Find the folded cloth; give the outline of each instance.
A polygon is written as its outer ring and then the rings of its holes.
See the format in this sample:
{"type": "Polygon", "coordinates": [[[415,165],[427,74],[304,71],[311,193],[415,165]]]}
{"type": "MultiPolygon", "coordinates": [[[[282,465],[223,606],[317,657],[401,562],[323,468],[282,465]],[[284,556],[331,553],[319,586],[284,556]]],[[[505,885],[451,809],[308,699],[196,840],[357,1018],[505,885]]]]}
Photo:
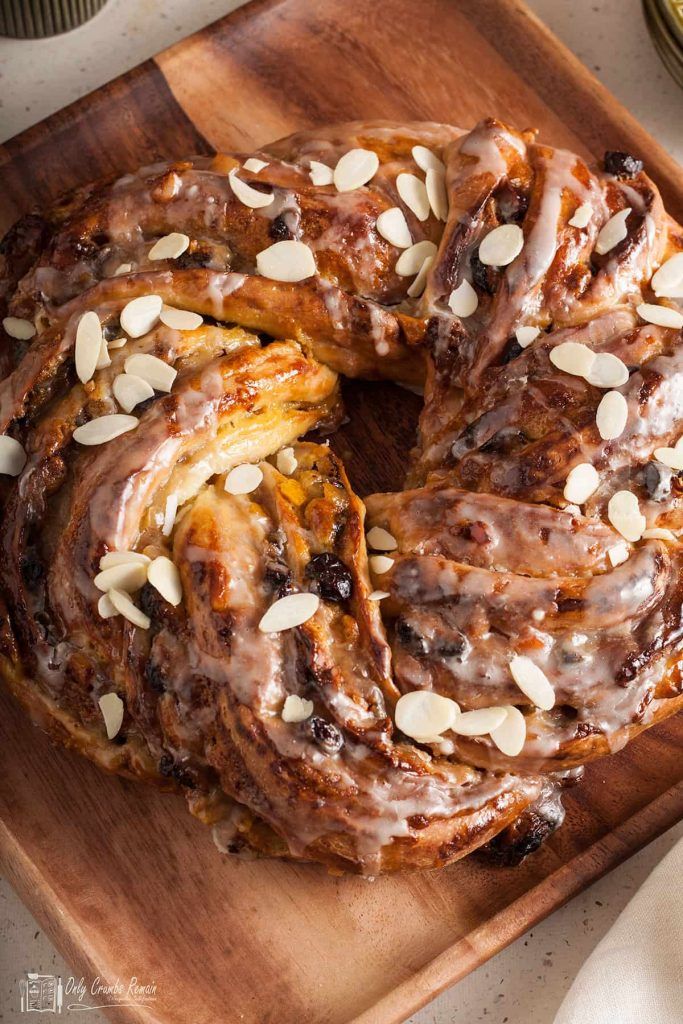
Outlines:
{"type": "Polygon", "coordinates": [[[555,1024],[679,1024],[683,1021],[683,868],[683,840],[680,840],[654,870],[625,908],[578,973],[555,1018],[555,1024]]]}

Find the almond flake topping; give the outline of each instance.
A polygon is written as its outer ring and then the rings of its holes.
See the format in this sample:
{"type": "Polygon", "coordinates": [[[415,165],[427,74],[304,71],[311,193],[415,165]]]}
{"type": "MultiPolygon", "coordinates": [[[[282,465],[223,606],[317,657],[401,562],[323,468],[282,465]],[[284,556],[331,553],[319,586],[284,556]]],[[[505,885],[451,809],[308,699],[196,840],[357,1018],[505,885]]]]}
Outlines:
{"type": "Polygon", "coordinates": [[[129,337],[134,338],[141,337],[151,331],[159,319],[163,303],[161,297],[157,295],[143,295],[132,300],[125,305],[121,313],[120,319],[121,327],[129,337]]]}
{"type": "Polygon", "coordinates": [[[431,168],[426,171],[426,190],[430,205],[435,216],[440,220],[446,222],[448,215],[448,211],[449,205],[445,182],[445,176],[444,171],[431,168]]]}
{"type": "Polygon", "coordinates": [[[23,469],[27,459],[26,453],[22,445],[16,439],[4,434],[0,436],[0,474],[12,476],[14,477],[19,475],[23,469]]]}
{"type": "Polygon", "coordinates": [[[621,542],[609,549],[608,554],[609,559],[612,566],[616,567],[628,560],[630,554],[630,550],[627,544],[621,542]]]}
{"type": "Polygon", "coordinates": [[[295,456],[293,447],[285,447],[276,455],[276,466],[279,472],[287,476],[292,475],[298,467],[298,461],[295,456]]]}
{"type": "Polygon", "coordinates": [[[244,162],[243,167],[246,170],[253,173],[258,173],[270,164],[267,162],[255,157],[251,157],[244,162]]]}
{"type": "Polygon", "coordinates": [[[417,145],[412,148],[412,156],[418,167],[425,172],[431,169],[441,171],[445,171],[445,167],[442,161],[429,149],[421,145],[417,145]]]}
{"type": "Polygon", "coordinates": [[[610,391],[602,397],[596,412],[596,423],[602,440],[614,440],[622,434],[626,426],[628,415],[628,405],[624,396],[619,391],[610,391]]]}
{"type": "Polygon", "coordinates": [[[18,340],[30,340],[36,333],[36,329],[34,324],[30,320],[9,316],[4,318],[2,322],[5,333],[9,336],[18,340]]]}
{"type": "Polygon", "coordinates": [[[555,705],[555,691],[543,671],[529,658],[525,656],[514,656],[510,663],[510,670],[514,680],[521,691],[538,707],[542,710],[549,710],[555,705]]]}
{"type": "Polygon", "coordinates": [[[461,318],[465,318],[471,316],[477,309],[479,302],[478,296],[476,291],[467,279],[463,279],[458,287],[451,292],[448,302],[448,304],[453,314],[461,318]]]}
{"type": "Polygon", "coordinates": [[[584,377],[588,374],[595,359],[595,353],[586,345],[576,342],[564,342],[552,348],[549,354],[550,362],[559,369],[572,375],[584,377]]]}
{"type": "Polygon", "coordinates": [[[459,707],[455,701],[428,690],[416,690],[401,696],[395,705],[395,722],[398,729],[406,735],[420,742],[424,742],[435,739],[452,727],[459,713],[459,707]]]}
{"type": "Polygon", "coordinates": [[[566,500],[571,503],[581,506],[597,489],[600,482],[599,474],[593,465],[589,463],[582,463],[572,468],[568,474],[563,493],[566,500]]]}
{"type": "Polygon", "coordinates": [[[295,282],[304,280],[316,274],[316,266],[313,252],[305,243],[293,240],[284,240],[274,244],[257,254],[256,261],[257,270],[263,277],[282,282],[295,282]]]}
{"type": "Polygon", "coordinates": [[[434,261],[434,256],[428,256],[424,261],[416,277],[407,290],[408,297],[419,297],[423,292],[426,286],[428,273],[434,261]]]}
{"type": "Polygon", "coordinates": [[[239,495],[251,493],[259,487],[263,479],[263,473],[259,466],[251,464],[243,464],[234,468],[227,474],[225,482],[225,491],[234,495],[239,495]]]}
{"type": "Polygon", "coordinates": [[[132,601],[128,594],[116,589],[112,589],[108,593],[109,598],[116,611],[133,624],[143,629],[149,629],[152,621],[132,601]]]}
{"type": "Polygon", "coordinates": [[[133,416],[120,414],[113,414],[96,418],[75,429],[73,433],[73,438],[77,443],[88,446],[104,444],[127,432],[136,428],[139,422],[137,418],[133,416]]]}
{"type": "Polygon", "coordinates": [[[314,186],[325,186],[333,184],[334,180],[334,170],[327,165],[318,161],[310,160],[310,167],[309,176],[314,186]]]}
{"type": "Polygon", "coordinates": [[[683,328],[683,313],[680,312],[668,306],[655,304],[642,303],[637,306],[637,311],[640,317],[647,322],[663,327],[677,329],[683,328]]]}
{"type": "Polygon", "coordinates": [[[183,594],[180,574],[176,566],[170,558],[162,555],[155,558],[148,567],[147,572],[148,580],[168,603],[175,607],[181,603],[183,594]]]}
{"type": "Polygon", "coordinates": [[[380,601],[390,596],[390,592],[379,590],[373,590],[368,596],[368,600],[380,601]]]}
{"type": "Polygon", "coordinates": [[[474,736],[487,735],[504,721],[506,713],[504,708],[494,706],[464,712],[459,716],[452,730],[459,735],[468,736],[474,736]]]}
{"type": "Polygon", "coordinates": [[[283,721],[289,723],[299,723],[308,719],[312,714],[314,709],[314,705],[313,701],[299,697],[298,695],[290,694],[285,700],[281,715],[283,721]]]}
{"type": "Polygon", "coordinates": [[[320,603],[318,595],[306,592],[301,592],[288,595],[274,602],[266,612],[259,623],[259,631],[266,633],[280,632],[301,625],[310,619],[318,610],[320,603]]]}
{"type": "Polygon", "coordinates": [[[395,559],[382,555],[373,555],[368,560],[370,568],[375,575],[381,575],[389,571],[392,567],[394,565],[395,559]]]}
{"type": "Polygon", "coordinates": [[[479,246],[478,258],[484,265],[500,267],[509,265],[521,253],[524,243],[524,235],[520,226],[513,224],[504,224],[495,228],[486,235],[479,246]]]}
{"type": "Polygon", "coordinates": [[[200,327],[203,323],[203,319],[201,315],[195,312],[176,308],[164,305],[161,312],[160,317],[161,322],[170,328],[183,331],[193,331],[200,327]]]}
{"type": "Polygon", "coordinates": [[[654,450],[654,457],[662,464],[678,472],[683,471],[683,439],[679,439],[674,447],[663,447],[654,450]]]}
{"type": "Polygon", "coordinates": [[[597,237],[595,246],[595,250],[599,255],[603,255],[610,251],[617,245],[627,237],[628,232],[626,224],[626,221],[632,209],[627,207],[615,214],[604,224],[597,237]]]}
{"type": "Polygon", "coordinates": [[[665,528],[652,528],[644,530],[641,539],[659,539],[664,541],[676,543],[678,539],[674,533],[670,530],[665,528]]]}
{"type": "Polygon", "coordinates": [[[435,256],[437,251],[436,245],[432,242],[428,240],[423,240],[411,246],[400,255],[395,266],[395,270],[398,275],[404,277],[410,277],[418,274],[427,258],[435,256]]]}
{"type": "Polygon", "coordinates": [[[651,280],[651,287],[657,297],[683,298],[683,252],[679,252],[664,262],[654,274],[651,280]]]}
{"type": "Polygon", "coordinates": [[[490,733],[491,738],[500,751],[507,756],[514,757],[518,755],[523,748],[526,738],[526,723],[523,714],[514,706],[509,705],[505,707],[506,715],[502,723],[490,733]]]}
{"type": "Polygon", "coordinates": [[[162,529],[162,535],[168,537],[172,532],[175,522],[179,503],[177,493],[172,493],[166,498],[162,529]]]}
{"type": "Polygon", "coordinates": [[[413,174],[404,172],[397,175],[396,184],[399,195],[402,200],[420,221],[427,220],[430,210],[430,203],[425,183],[413,174]]]}
{"type": "Polygon", "coordinates": [[[111,358],[108,346],[103,336],[99,354],[96,366],[96,371],[107,367],[111,365],[111,358]]]}
{"type": "Polygon", "coordinates": [[[541,332],[539,328],[531,325],[522,325],[515,330],[515,336],[518,343],[523,350],[527,347],[539,336],[541,332]]]}
{"type": "Polygon", "coordinates": [[[611,497],[608,504],[608,519],[614,527],[627,541],[634,542],[639,540],[646,527],[646,519],[640,512],[638,499],[635,494],[627,490],[620,490],[611,497]]]}
{"type": "Polygon", "coordinates": [[[411,234],[403,211],[398,207],[392,207],[382,212],[377,218],[376,227],[379,234],[391,244],[401,249],[407,249],[413,244],[411,234]]]}
{"type": "Polygon", "coordinates": [[[270,205],[274,200],[275,196],[273,192],[264,192],[254,188],[237,177],[237,169],[234,169],[229,172],[228,177],[232,190],[237,199],[244,205],[250,208],[255,209],[263,208],[270,205]]]}
{"type": "Polygon", "coordinates": [[[94,584],[100,591],[107,592],[114,588],[129,593],[139,590],[147,580],[148,564],[136,561],[129,561],[111,565],[98,573],[94,579],[94,584]]]}
{"type": "Polygon", "coordinates": [[[108,342],[108,350],[114,350],[119,349],[125,346],[127,342],[127,338],[123,336],[108,342]]]}
{"type": "Polygon", "coordinates": [[[376,153],[365,149],[357,148],[349,151],[340,158],[333,172],[333,180],[338,192],[345,192],[352,191],[364,185],[373,178],[379,167],[379,160],[376,153]]]}
{"type": "Polygon", "coordinates": [[[395,550],[398,546],[397,540],[390,532],[383,528],[378,526],[374,526],[367,532],[367,542],[370,547],[377,551],[390,551],[395,550]]]}
{"type": "Polygon", "coordinates": [[[581,229],[587,227],[592,217],[592,207],[587,203],[582,203],[576,210],[573,216],[568,222],[569,226],[575,227],[581,229]]]}
{"type": "Polygon", "coordinates": [[[134,374],[122,373],[115,377],[113,383],[113,394],[119,404],[126,413],[130,413],[139,404],[155,396],[151,385],[144,379],[134,374]]]}
{"type": "Polygon", "coordinates": [[[122,263],[116,268],[114,272],[114,276],[122,276],[131,273],[133,268],[131,263],[122,263]]]}
{"type": "Polygon", "coordinates": [[[99,699],[98,703],[104,722],[108,739],[114,739],[120,730],[122,725],[124,714],[124,704],[118,694],[113,692],[102,695],[99,699]]]}
{"type": "Polygon", "coordinates": [[[132,563],[136,563],[145,566],[149,565],[151,559],[145,554],[129,550],[118,550],[108,552],[100,559],[99,568],[103,570],[116,566],[132,563]]]}
{"type": "Polygon", "coordinates": [[[155,390],[165,392],[170,392],[177,376],[177,371],[171,366],[158,357],[144,353],[136,353],[126,358],[124,365],[126,373],[138,376],[144,380],[155,390]]]}
{"type": "Polygon", "coordinates": [[[173,232],[158,239],[149,251],[148,258],[153,261],[158,260],[176,259],[188,249],[190,242],[189,237],[185,234],[178,232],[173,232]]]}
{"type": "Polygon", "coordinates": [[[100,617],[105,619],[115,617],[118,613],[115,607],[114,607],[108,594],[104,592],[99,599],[97,607],[100,617]]]}
{"type": "Polygon", "coordinates": [[[605,352],[598,352],[595,357],[585,378],[589,384],[602,388],[613,388],[621,386],[627,382],[629,378],[628,368],[619,357],[611,353],[605,352]]]}

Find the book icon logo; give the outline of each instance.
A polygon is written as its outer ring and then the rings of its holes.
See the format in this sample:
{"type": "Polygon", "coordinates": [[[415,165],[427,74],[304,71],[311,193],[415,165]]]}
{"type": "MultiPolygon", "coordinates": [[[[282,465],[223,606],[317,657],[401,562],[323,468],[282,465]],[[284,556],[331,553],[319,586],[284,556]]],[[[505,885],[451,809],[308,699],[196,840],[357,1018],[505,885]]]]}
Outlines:
{"type": "Polygon", "coordinates": [[[61,976],[45,975],[29,972],[20,983],[20,1008],[22,1013],[42,1013],[46,1012],[61,1013],[63,1004],[63,986],[61,976]]]}

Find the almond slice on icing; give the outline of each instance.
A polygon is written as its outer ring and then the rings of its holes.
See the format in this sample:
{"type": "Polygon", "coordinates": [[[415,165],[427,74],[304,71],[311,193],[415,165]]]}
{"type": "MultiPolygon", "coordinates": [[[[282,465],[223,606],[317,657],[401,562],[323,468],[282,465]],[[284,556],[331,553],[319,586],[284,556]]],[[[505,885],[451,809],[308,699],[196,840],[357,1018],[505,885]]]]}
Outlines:
{"type": "Polygon", "coordinates": [[[112,388],[114,396],[126,413],[130,413],[136,406],[154,396],[154,391],[151,385],[141,377],[134,374],[124,373],[117,375],[114,379],[112,388]]]}
{"type": "Polygon", "coordinates": [[[9,336],[18,340],[30,340],[36,333],[36,329],[34,324],[29,320],[12,316],[6,316],[2,322],[4,331],[9,336]]]}
{"type": "Polygon", "coordinates": [[[145,566],[149,565],[151,559],[146,555],[142,553],[129,550],[117,550],[108,552],[100,559],[99,568],[103,570],[124,564],[135,563],[145,566]]]}
{"type": "Polygon", "coordinates": [[[73,438],[77,443],[87,446],[93,446],[106,443],[127,432],[136,428],[139,422],[137,418],[133,416],[120,414],[113,414],[96,418],[75,429],[73,433],[73,438]]]}
{"type": "Polygon", "coordinates": [[[396,185],[399,195],[402,200],[420,221],[425,221],[429,217],[430,209],[430,203],[425,183],[414,174],[403,172],[396,177],[396,185]]]}
{"type": "Polygon", "coordinates": [[[666,297],[679,298],[683,297],[683,252],[679,252],[664,262],[655,273],[651,280],[651,287],[657,297],[666,297]]]}
{"type": "Polygon", "coordinates": [[[523,748],[526,738],[526,722],[522,713],[514,706],[509,705],[505,707],[506,715],[502,723],[490,733],[491,739],[501,752],[510,757],[518,756],[523,748]]]}
{"type": "Polygon", "coordinates": [[[521,691],[539,708],[546,711],[552,709],[555,703],[555,692],[545,673],[529,657],[516,655],[510,662],[510,671],[515,682],[521,691]]]}
{"type": "Polygon", "coordinates": [[[195,312],[164,305],[160,315],[160,319],[163,324],[175,330],[188,331],[192,331],[198,329],[203,323],[203,319],[201,315],[195,312]]]}
{"type": "Polygon", "coordinates": [[[228,177],[232,190],[237,199],[244,205],[250,208],[255,209],[265,208],[273,203],[275,197],[274,192],[264,192],[254,188],[247,183],[241,180],[237,175],[237,169],[234,169],[229,172],[228,177]]]}
{"type": "Polygon", "coordinates": [[[596,239],[595,250],[599,255],[603,255],[610,251],[617,245],[627,237],[628,231],[626,224],[627,219],[632,209],[628,207],[619,211],[608,219],[600,231],[596,239]]]}
{"type": "Polygon", "coordinates": [[[406,735],[420,742],[434,739],[451,728],[459,713],[459,707],[455,701],[429,690],[417,690],[400,696],[395,707],[395,722],[398,729],[406,735]]]}
{"type": "Polygon", "coordinates": [[[523,350],[527,347],[542,333],[538,327],[530,325],[522,325],[515,330],[515,336],[518,343],[523,350]]]}
{"type": "Polygon", "coordinates": [[[151,331],[159,319],[163,303],[161,297],[157,295],[150,294],[137,297],[126,304],[121,313],[120,319],[121,327],[129,337],[134,338],[141,337],[151,331]]]}
{"type": "Polygon", "coordinates": [[[163,392],[170,392],[177,376],[177,371],[171,366],[158,357],[144,353],[136,353],[126,358],[124,365],[126,373],[134,375],[143,379],[155,390],[163,392]]]}
{"type": "Polygon", "coordinates": [[[592,349],[582,343],[574,342],[564,342],[552,348],[549,354],[550,362],[559,369],[572,375],[584,377],[588,374],[595,359],[595,354],[592,349]]]}
{"type": "Polygon", "coordinates": [[[301,625],[310,619],[317,611],[320,604],[320,598],[315,594],[303,592],[288,595],[274,602],[266,612],[259,623],[259,631],[266,633],[280,632],[301,625]]]}
{"type": "Polygon", "coordinates": [[[359,148],[348,151],[340,158],[333,172],[333,180],[338,192],[345,192],[352,191],[364,185],[373,178],[379,167],[379,160],[377,154],[369,150],[359,148]]]}
{"type": "Polygon", "coordinates": [[[294,473],[298,465],[298,461],[294,454],[294,449],[291,447],[285,447],[278,452],[276,458],[276,466],[279,472],[288,476],[294,473]]]}
{"type": "Polygon", "coordinates": [[[259,487],[263,479],[263,473],[259,466],[251,464],[243,464],[234,468],[227,474],[225,482],[225,491],[234,495],[241,495],[251,493],[259,487]]]}
{"type": "Polygon", "coordinates": [[[120,697],[114,691],[101,696],[98,701],[99,708],[103,718],[108,739],[114,739],[120,730],[123,722],[124,712],[124,704],[120,697]]]}
{"type": "Polygon", "coordinates": [[[629,490],[620,490],[611,497],[608,504],[608,519],[614,527],[627,541],[634,542],[640,539],[646,527],[646,519],[640,512],[638,497],[629,490]]]}
{"type": "Polygon", "coordinates": [[[677,543],[678,539],[674,533],[670,530],[665,528],[651,528],[645,530],[640,539],[658,539],[663,541],[677,543]]]}
{"type": "Polygon", "coordinates": [[[95,372],[101,352],[103,341],[102,327],[97,312],[89,311],[82,315],[78,323],[75,342],[74,357],[76,373],[80,381],[85,384],[90,381],[95,372]]]}
{"type": "Polygon", "coordinates": [[[285,700],[281,715],[283,721],[289,723],[299,723],[308,719],[312,714],[314,709],[314,705],[313,701],[299,697],[298,695],[290,694],[285,700]]]}
{"type": "Polygon", "coordinates": [[[479,301],[477,293],[468,280],[463,279],[458,287],[453,290],[449,297],[448,304],[453,314],[461,318],[466,318],[472,315],[478,307],[479,301]]]}
{"type": "Polygon", "coordinates": [[[158,239],[148,253],[148,258],[153,261],[158,260],[176,259],[188,249],[190,243],[190,239],[186,234],[178,232],[172,232],[158,239]]]}
{"type": "Polygon", "coordinates": [[[282,282],[297,282],[315,275],[317,270],[313,253],[305,243],[294,240],[286,240],[275,243],[257,254],[256,265],[258,273],[266,278],[282,282]]]}
{"type": "Polygon", "coordinates": [[[177,493],[172,493],[166,498],[163,521],[161,532],[163,536],[169,536],[172,532],[175,523],[179,502],[177,493]]]}
{"type": "Polygon", "coordinates": [[[455,733],[465,736],[474,736],[487,735],[504,721],[506,714],[505,708],[493,706],[461,713],[452,728],[455,733]]]}
{"type": "Polygon", "coordinates": [[[663,327],[677,329],[683,328],[683,313],[680,312],[668,306],[658,304],[642,303],[637,306],[637,311],[640,317],[647,322],[663,327]]]}
{"type": "Polygon", "coordinates": [[[116,611],[133,624],[143,629],[149,629],[151,624],[151,619],[139,609],[125,592],[115,589],[111,589],[108,593],[110,600],[116,611]]]}
{"type": "Polygon", "coordinates": [[[568,474],[563,493],[566,500],[572,504],[581,505],[596,491],[600,483],[600,477],[594,466],[589,463],[581,463],[572,468],[568,474]]]}
{"type": "Polygon", "coordinates": [[[628,415],[628,404],[626,399],[619,391],[610,391],[602,397],[596,412],[596,423],[602,440],[612,440],[618,438],[623,432],[626,426],[628,415]]]}
{"type": "Polygon", "coordinates": [[[434,260],[434,256],[428,256],[423,262],[421,268],[413,281],[407,290],[407,295],[414,298],[420,296],[426,287],[427,277],[434,260]]]}
{"type": "Polygon", "coordinates": [[[417,145],[412,148],[411,154],[414,160],[420,169],[426,172],[431,169],[439,171],[445,171],[445,167],[442,161],[429,149],[421,145],[417,145]]]}
{"type": "Polygon", "coordinates": [[[135,561],[128,561],[112,565],[99,572],[94,579],[95,586],[101,591],[107,593],[113,588],[127,593],[139,590],[147,582],[148,564],[135,561]]]}
{"type": "Polygon", "coordinates": [[[166,556],[162,555],[155,558],[147,568],[147,579],[170,605],[177,606],[181,603],[183,594],[180,574],[176,566],[171,559],[166,556]]]}
{"type": "Polygon", "coordinates": [[[366,539],[369,547],[374,550],[379,551],[390,551],[395,550],[398,546],[396,538],[387,530],[378,526],[374,526],[368,531],[366,539]]]}
{"type": "Polygon", "coordinates": [[[620,358],[609,352],[599,352],[595,356],[585,377],[588,383],[594,386],[602,388],[613,388],[620,387],[629,380],[629,372],[627,367],[620,358]]]}
{"type": "Polygon", "coordinates": [[[575,227],[581,229],[587,227],[591,219],[593,211],[591,205],[587,203],[582,203],[576,210],[573,216],[568,222],[569,226],[575,227]]]}
{"type": "Polygon", "coordinates": [[[268,162],[262,160],[258,158],[252,157],[244,161],[243,168],[246,170],[253,173],[258,173],[266,167],[269,166],[268,162]]]}
{"type": "Polygon", "coordinates": [[[413,244],[410,230],[402,210],[398,207],[391,207],[380,214],[377,219],[376,226],[378,233],[391,244],[401,249],[407,249],[413,244]]]}
{"type": "Polygon", "coordinates": [[[426,180],[425,182],[427,194],[431,208],[435,216],[444,223],[447,219],[449,206],[444,171],[433,168],[429,168],[426,173],[426,180]]]}
{"type": "Polygon", "coordinates": [[[485,236],[479,246],[478,257],[480,262],[488,266],[500,267],[509,265],[521,253],[524,243],[524,235],[520,226],[513,224],[504,224],[495,228],[485,236]]]}
{"type": "Polygon", "coordinates": [[[318,161],[310,160],[310,167],[309,176],[314,186],[325,186],[333,184],[334,180],[334,170],[327,165],[318,161]]]}
{"type": "Polygon", "coordinates": [[[105,619],[114,617],[119,614],[113,605],[109,596],[107,593],[103,593],[99,598],[97,607],[100,617],[105,619]]]}
{"type": "Polygon", "coordinates": [[[678,472],[683,471],[683,448],[677,447],[662,447],[654,450],[654,457],[662,464],[678,472]]]}
{"type": "Polygon", "coordinates": [[[18,476],[21,472],[26,464],[27,458],[26,452],[20,442],[8,435],[0,435],[0,474],[12,476],[18,476]]]}
{"type": "Polygon", "coordinates": [[[390,596],[390,592],[379,590],[373,590],[368,596],[368,600],[380,601],[390,596]]]}
{"type": "Polygon", "coordinates": [[[427,239],[414,244],[400,254],[395,266],[395,270],[398,275],[404,277],[410,277],[418,274],[424,263],[427,258],[435,256],[437,251],[436,245],[427,239]]]}
{"type": "Polygon", "coordinates": [[[381,575],[389,571],[392,567],[394,565],[395,559],[382,555],[373,555],[368,560],[370,568],[375,575],[381,575]]]}

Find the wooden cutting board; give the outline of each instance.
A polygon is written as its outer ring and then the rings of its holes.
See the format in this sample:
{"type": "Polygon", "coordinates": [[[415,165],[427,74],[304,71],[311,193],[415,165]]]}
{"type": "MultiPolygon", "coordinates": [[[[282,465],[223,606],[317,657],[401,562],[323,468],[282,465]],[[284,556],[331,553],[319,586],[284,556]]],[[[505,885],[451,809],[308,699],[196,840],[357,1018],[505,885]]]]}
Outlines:
{"type": "MultiPolygon", "coordinates": [[[[206,829],[191,819],[180,800],[101,774],[84,761],[52,747],[3,695],[0,722],[0,798],[4,871],[80,977],[156,983],[155,1001],[110,1011],[115,1021],[168,1024],[389,1024],[405,1017],[680,818],[683,812],[682,719],[671,720],[637,739],[626,750],[589,768],[583,782],[567,796],[567,823],[542,850],[517,869],[495,869],[476,856],[441,872],[375,880],[328,877],[321,868],[266,862],[235,863],[219,856],[206,829]]],[[[600,155],[605,148],[620,148],[641,154],[674,213],[683,216],[680,168],[521,4],[502,0],[315,0],[258,0],[162,54],[0,147],[0,229],[31,207],[80,182],[162,158],[219,148],[256,146],[308,125],[355,118],[432,119],[468,126],[493,113],[522,127],[537,126],[549,142],[600,155]]],[[[359,491],[399,487],[420,400],[389,385],[353,384],[345,388],[352,422],[337,439],[359,491]]]]}

